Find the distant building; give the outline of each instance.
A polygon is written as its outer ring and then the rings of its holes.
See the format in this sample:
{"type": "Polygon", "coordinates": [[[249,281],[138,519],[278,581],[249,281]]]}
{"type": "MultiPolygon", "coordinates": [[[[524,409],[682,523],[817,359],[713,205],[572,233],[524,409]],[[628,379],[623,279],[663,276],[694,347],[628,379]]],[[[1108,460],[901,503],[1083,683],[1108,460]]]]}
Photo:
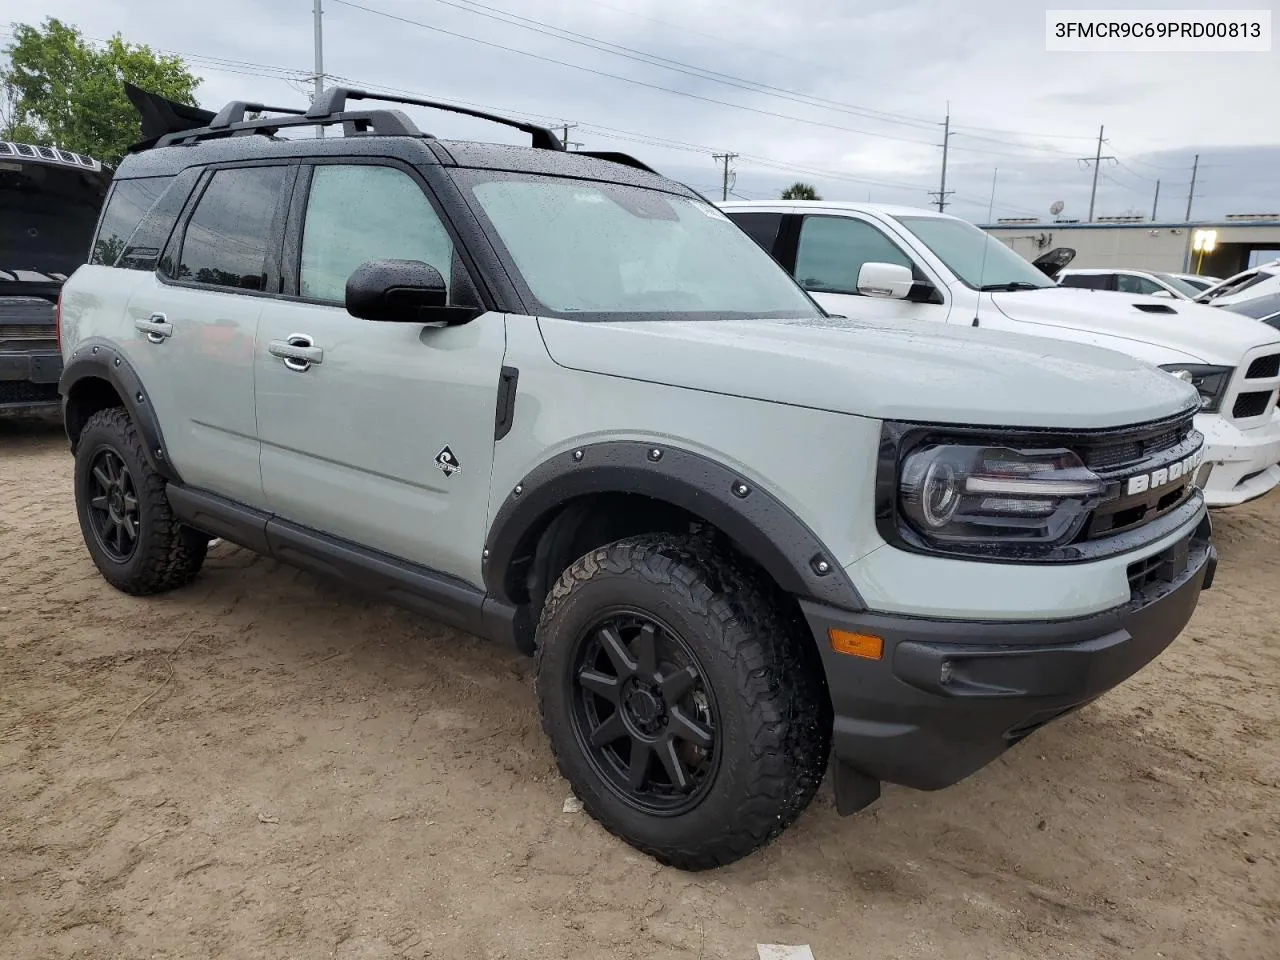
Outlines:
{"type": "Polygon", "coordinates": [[[1229,215],[1218,221],[1190,222],[1150,222],[1138,217],[1102,217],[1089,223],[1033,218],[1005,218],[981,227],[1030,261],[1059,246],[1077,251],[1071,267],[1123,267],[1152,271],[1197,273],[1225,278],[1259,263],[1280,257],[1280,212],[1275,213],[1229,215]],[[1196,243],[1212,247],[1201,256],[1196,243]]]}

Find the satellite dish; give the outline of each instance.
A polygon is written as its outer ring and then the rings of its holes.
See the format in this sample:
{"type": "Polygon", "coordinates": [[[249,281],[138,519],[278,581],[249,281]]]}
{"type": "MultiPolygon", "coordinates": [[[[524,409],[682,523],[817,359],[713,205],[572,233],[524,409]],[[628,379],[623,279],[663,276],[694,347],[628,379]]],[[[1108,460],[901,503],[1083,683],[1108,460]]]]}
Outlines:
{"type": "Polygon", "coordinates": [[[1059,200],[1052,203],[1049,209],[1050,213],[1055,216],[1061,213],[1065,207],[1064,201],[1059,200]]]}

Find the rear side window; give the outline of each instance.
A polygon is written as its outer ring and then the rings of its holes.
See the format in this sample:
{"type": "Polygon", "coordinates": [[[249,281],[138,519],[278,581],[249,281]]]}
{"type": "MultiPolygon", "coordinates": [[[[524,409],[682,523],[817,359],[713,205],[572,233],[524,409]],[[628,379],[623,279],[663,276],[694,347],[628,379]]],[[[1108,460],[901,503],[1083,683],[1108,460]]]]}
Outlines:
{"type": "Polygon", "coordinates": [[[783,215],[779,213],[759,212],[726,212],[730,219],[741,228],[767,252],[773,254],[783,215]]]}
{"type": "Polygon", "coordinates": [[[171,175],[116,181],[105,206],[90,256],[90,263],[111,266],[116,265],[130,238],[139,224],[150,210],[172,180],[171,175]]]}
{"type": "Polygon", "coordinates": [[[1113,284],[1114,279],[1111,275],[1103,274],[1069,274],[1060,278],[1060,285],[1066,287],[1072,287],[1099,290],[1107,290],[1114,289],[1113,284]]]}
{"type": "Polygon", "coordinates": [[[216,171],[198,203],[187,225],[178,262],[176,279],[244,290],[261,291],[265,289],[267,250],[271,240],[272,226],[287,169],[284,165],[225,169],[216,171]]]}

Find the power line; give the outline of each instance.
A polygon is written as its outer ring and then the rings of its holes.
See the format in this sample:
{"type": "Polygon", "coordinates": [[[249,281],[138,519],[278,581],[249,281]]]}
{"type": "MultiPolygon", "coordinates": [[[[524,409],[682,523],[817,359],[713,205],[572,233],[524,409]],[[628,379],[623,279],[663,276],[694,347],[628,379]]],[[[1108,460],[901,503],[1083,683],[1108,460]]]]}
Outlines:
{"type": "MultiPolygon", "coordinates": [[[[332,0],[340,5],[401,23],[492,48],[518,54],[528,58],[653,90],[764,116],[881,139],[921,145],[930,145],[927,141],[859,129],[809,118],[805,118],[726,101],[596,69],[582,64],[573,63],[453,31],[424,22],[347,0],[332,0]]],[[[978,148],[964,147],[968,152],[993,153],[978,148]]],[[[703,75],[701,79],[715,79],[703,75]]],[[[446,3],[450,0],[436,0],[446,3]]],[[[766,91],[749,90],[758,93],[766,91]]]]}

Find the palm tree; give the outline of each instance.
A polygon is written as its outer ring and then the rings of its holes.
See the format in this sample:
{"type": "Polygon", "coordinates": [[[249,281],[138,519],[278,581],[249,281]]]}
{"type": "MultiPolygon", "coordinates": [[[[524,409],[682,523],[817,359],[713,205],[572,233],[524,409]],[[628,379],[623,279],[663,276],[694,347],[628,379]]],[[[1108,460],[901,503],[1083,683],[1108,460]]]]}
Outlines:
{"type": "Polygon", "coordinates": [[[781,199],[796,200],[819,200],[823,199],[817,193],[815,188],[810,184],[802,182],[795,182],[784,190],[781,195],[781,199]]]}

